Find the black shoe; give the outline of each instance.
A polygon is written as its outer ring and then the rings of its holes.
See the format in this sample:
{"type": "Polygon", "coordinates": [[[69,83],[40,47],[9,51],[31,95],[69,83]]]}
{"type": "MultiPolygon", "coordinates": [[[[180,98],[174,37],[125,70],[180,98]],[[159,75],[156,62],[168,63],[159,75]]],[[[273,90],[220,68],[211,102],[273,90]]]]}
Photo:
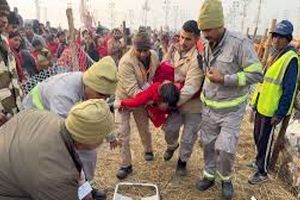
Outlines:
{"type": "Polygon", "coordinates": [[[128,175],[132,173],[133,169],[132,171],[132,165],[131,165],[127,167],[121,167],[118,171],[116,177],[117,175],[117,178],[121,179],[125,179],[128,175]]]}
{"type": "Polygon", "coordinates": [[[98,200],[106,200],[107,197],[105,192],[103,191],[101,191],[97,189],[93,188],[92,193],[91,191],[93,199],[98,200]]]}
{"type": "Polygon", "coordinates": [[[173,156],[174,152],[176,151],[179,146],[179,143],[175,148],[171,149],[169,148],[168,147],[164,153],[164,157],[163,155],[165,161],[169,161],[173,156]]]}
{"type": "Polygon", "coordinates": [[[256,172],[248,179],[248,183],[254,185],[258,185],[263,183],[269,181],[269,178],[267,174],[263,175],[258,172],[256,172]]]}
{"type": "Polygon", "coordinates": [[[180,175],[181,176],[186,176],[187,174],[187,170],[186,168],[187,162],[185,162],[181,161],[180,157],[177,163],[176,174],[180,175]]]}
{"type": "Polygon", "coordinates": [[[214,180],[210,180],[210,179],[204,177],[204,178],[198,181],[197,180],[196,187],[196,188],[201,191],[204,191],[210,188],[214,185],[215,181],[214,180]]]}
{"type": "Polygon", "coordinates": [[[144,159],[147,161],[151,161],[154,159],[154,155],[153,152],[146,152],[144,156],[144,159]]]}
{"type": "Polygon", "coordinates": [[[234,194],[234,190],[233,185],[231,181],[222,181],[222,190],[223,196],[225,200],[230,200],[232,199],[234,194]]]}

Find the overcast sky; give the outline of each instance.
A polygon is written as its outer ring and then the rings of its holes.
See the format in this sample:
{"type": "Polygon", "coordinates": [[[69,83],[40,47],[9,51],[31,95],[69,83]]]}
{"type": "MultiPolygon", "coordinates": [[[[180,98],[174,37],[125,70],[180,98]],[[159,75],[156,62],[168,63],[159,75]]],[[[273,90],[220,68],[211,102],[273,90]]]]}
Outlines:
{"type": "MultiPolygon", "coordinates": [[[[133,27],[136,27],[142,24],[145,24],[145,13],[142,9],[145,0],[88,0],[91,12],[94,14],[95,19],[110,28],[112,26],[119,26],[123,20],[126,20],[127,24],[133,27]],[[115,5],[113,11],[113,24],[111,18],[111,11],[109,7],[109,2],[114,2],[115,5]]],[[[300,35],[300,5],[300,0],[262,0],[261,18],[259,27],[260,33],[269,26],[272,18],[277,18],[277,20],[288,19],[292,21],[295,26],[295,35],[300,35]]],[[[41,10],[41,21],[44,22],[48,20],[55,26],[60,25],[67,28],[67,19],[65,15],[65,10],[69,2],[72,2],[73,11],[75,19],[75,24],[77,27],[81,25],[79,14],[79,0],[40,0],[41,10]]],[[[202,0],[169,0],[170,2],[168,22],[170,28],[179,28],[185,20],[190,19],[197,19],[197,18],[202,0]]],[[[153,27],[158,28],[166,24],[165,15],[165,11],[163,7],[164,0],[148,0],[150,9],[147,16],[147,24],[153,27]]],[[[223,0],[224,10],[227,27],[241,31],[241,18],[239,14],[234,15],[230,8],[234,1],[238,1],[241,9],[242,0],[223,0]]],[[[36,18],[36,12],[34,4],[34,0],[8,0],[11,7],[17,6],[21,15],[26,19],[31,19],[36,18]]],[[[247,5],[247,17],[245,21],[245,28],[249,26],[253,29],[257,13],[259,0],[247,0],[251,2],[247,5]]]]}

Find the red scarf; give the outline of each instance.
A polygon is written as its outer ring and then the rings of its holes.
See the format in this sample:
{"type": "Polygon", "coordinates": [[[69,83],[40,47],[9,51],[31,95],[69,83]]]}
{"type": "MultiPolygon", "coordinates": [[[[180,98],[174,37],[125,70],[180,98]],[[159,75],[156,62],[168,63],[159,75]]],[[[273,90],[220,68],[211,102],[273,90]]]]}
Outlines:
{"type": "Polygon", "coordinates": [[[16,62],[16,68],[18,77],[20,81],[21,82],[25,80],[26,80],[26,79],[22,66],[22,58],[18,50],[14,49],[9,41],[9,44],[11,48],[11,50],[14,55],[16,62]]]}

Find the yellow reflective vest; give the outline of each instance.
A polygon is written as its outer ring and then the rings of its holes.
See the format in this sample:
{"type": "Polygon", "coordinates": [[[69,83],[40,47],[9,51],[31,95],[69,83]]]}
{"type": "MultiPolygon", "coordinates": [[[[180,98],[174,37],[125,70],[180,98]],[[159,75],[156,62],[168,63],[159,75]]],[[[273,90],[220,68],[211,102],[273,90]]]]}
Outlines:
{"type": "MultiPolygon", "coordinates": [[[[268,117],[273,117],[277,111],[282,94],[283,93],[282,84],[283,79],[288,66],[292,59],[295,58],[299,61],[297,53],[291,50],[285,53],[267,69],[266,73],[264,77],[263,83],[259,83],[256,87],[253,97],[252,96],[251,106],[255,108],[261,114],[268,117]]],[[[297,84],[294,91],[294,92],[292,101],[287,115],[291,114],[296,93],[297,89],[297,84]]],[[[298,66],[298,78],[299,76],[299,64],[298,66]]]]}

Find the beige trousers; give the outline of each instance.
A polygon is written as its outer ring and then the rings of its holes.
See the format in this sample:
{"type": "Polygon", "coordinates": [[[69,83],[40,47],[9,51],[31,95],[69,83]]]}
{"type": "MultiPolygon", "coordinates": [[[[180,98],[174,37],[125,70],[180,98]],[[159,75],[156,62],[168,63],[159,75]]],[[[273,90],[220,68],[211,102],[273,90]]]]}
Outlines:
{"type": "Polygon", "coordinates": [[[141,107],[134,110],[116,110],[115,113],[116,130],[118,137],[122,144],[120,153],[121,155],[121,166],[124,167],[131,165],[131,159],[130,142],[130,134],[131,130],[130,125],[130,117],[132,112],[141,140],[142,144],[144,148],[144,152],[151,152],[152,150],[152,137],[149,128],[149,121],[148,116],[146,110],[142,107],[141,107]]]}

